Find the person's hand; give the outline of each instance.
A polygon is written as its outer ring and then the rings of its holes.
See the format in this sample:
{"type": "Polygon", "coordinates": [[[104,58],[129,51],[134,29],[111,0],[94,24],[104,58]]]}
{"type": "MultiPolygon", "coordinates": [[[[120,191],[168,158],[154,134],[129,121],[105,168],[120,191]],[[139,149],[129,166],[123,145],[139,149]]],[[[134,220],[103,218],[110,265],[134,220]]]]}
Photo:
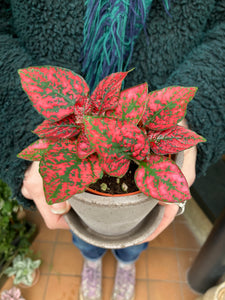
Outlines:
{"type": "Polygon", "coordinates": [[[25,173],[23,184],[21,191],[24,197],[30,199],[34,201],[37,207],[45,222],[46,226],[50,229],[69,229],[68,225],[62,215],[66,213],[70,210],[70,205],[67,201],[51,205],[48,205],[45,198],[43,187],[43,181],[41,176],[39,172],[39,162],[33,162],[30,166],[25,173]]]}
{"type": "MultiPolygon", "coordinates": [[[[197,150],[196,146],[193,147],[188,149],[184,151],[184,159],[183,164],[181,170],[185,177],[187,181],[189,187],[193,184],[196,176],[195,167],[196,164],[197,150]]],[[[160,205],[164,205],[165,210],[164,213],[162,220],[159,225],[153,233],[146,239],[141,243],[148,242],[154,239],[171,224],[174,219],[175,218],[179,208],[178,205],[174,204],[159,203],[160,205]]],[[[185,127],[186,128],[188,128],[187,121],[184,119],[178,124],[185,127]]]]}

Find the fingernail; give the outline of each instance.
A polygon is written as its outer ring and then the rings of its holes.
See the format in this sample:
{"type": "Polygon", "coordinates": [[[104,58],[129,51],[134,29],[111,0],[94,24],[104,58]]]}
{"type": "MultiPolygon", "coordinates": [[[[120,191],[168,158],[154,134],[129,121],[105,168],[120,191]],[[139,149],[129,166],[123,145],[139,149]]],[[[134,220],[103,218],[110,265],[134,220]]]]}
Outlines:
{"type": "Polygon", "coordinates": [[[63,214],[67,212],[68,210],[68,205],[69,205],[67,201],[65,202],[52,204],[50,208],[52,213],[57,214],[63,214]]]}

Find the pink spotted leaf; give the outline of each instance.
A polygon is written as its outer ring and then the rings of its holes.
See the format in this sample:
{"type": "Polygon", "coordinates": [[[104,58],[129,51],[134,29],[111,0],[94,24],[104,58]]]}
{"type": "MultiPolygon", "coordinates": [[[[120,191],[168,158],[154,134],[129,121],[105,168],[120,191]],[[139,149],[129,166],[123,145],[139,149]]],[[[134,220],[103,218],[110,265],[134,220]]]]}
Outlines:
{"type": "Polygon", "coordinates": [[[41,138],[54,138],[58,139],[63,138],[70,138],[77,135],[80,131],[80,127],[79,125],[75,123],[75,118],[74,114],[72,114],[59,121],[55,122],[51,122],[47,120],[44,120],[33,132],[39,136],[41,138]]]}
{"type": "Polygon", "coordinates": [[[177,125],[184,117],[186,113],[187,104],[192,100],[198,88],[192,87],[188,87],[172,86],[163,89],[155,91],[149,94],[149,99],[148,104],[142,118],[142,123],[147,129],[156,130],[165,130],[177,125]]]}
{"type": "Polygon", "coordinates": [[[61,202],[66,200],[75,194],[83,192],[90,184],[95,182],[102,177],[103,173],[99,163],[99,160],[96,154],[94,154],[85,159],[82,160],[78,158],[76,150],[76,141],[66,140],[60,140],[50,149],[46,152],[42,159],[40,163],[40,173],[43,178],[46,201],[50,204],[61,202]]]}
{"type": "Polygon", "coordinates": [[[89,88],[84,79],[80,76],[74,73],[70,70],[58,67],[48,66],[43,66],[39,67],[31,67],[24,69],[19,70],[18,72],[20,76],[23,89],[27,94],[36,110],[41,114],[42,114],[44,118],[54,122],[60,120],[73,113],[74,105],[79,97],[84,96],[88,96],[89,88]]]}
{"type": "Polygon", "coordinates": [[[83,159],[87,157],[96,151],[92,148],[88,138],[85,132],[86,131],[82,131],[78,137],[77,140],[77,154],[80,159],[83,159]]]}
{"type": "Polygon", "coordinates": [[[164,156],[153,155],[149,155],[146,160],[141,162],[138,168],[135,173],[135,180],[136,184],[140,191],[147,195],[159,200],[171,203],[177,203],[182,202],[191,198],[188,185],[186,180],[183,174],[174,161],[164,156]]]}
{"type": "Polygon", "coordinates": [[[119,153],[127,158],[131,158],[132,157],[138,160],[143,160],[147,155],[149,151],[149,145],[147,137],[142,130],[130,122],[124,121],[118,119],[106,117],[85,117],[84,121],[86,133],[91,145],[100,156],[103,157],[106,155],[114,153],[119,153]]]}
{"type": "Polygon", "coordinates": [[[96,115],[102,115],[105,111],[114,109],[117,105],[118,100],[121,88],[122,82],[128,73],[129,72],[116,72],[118,73],[113,73],[103,79],[98,85],[91,96],[93,108],[93,114],[96,115]]]}
{"type": "Polygon", "coordinates": [[[154,153],[162,155],[169,154],[177,153],[184,150],[194,146],[198,144],[200,142],[204,142],[205,140],[203,137],[190,130],[185,128],[181,126],[175,126],[174,128],[168,129],[164,131],[150,131],[148,132],[148,136],[150,144],[151,149],[155,152],[154,153]]]}
{"type": "Polygon", "coordinates": [[[92,106],[91,99],[87,96],[82,96],[78,98],[74,106],[74,112],[77,124],[81,124],[83,121],[83,117],[86,115],[90,115],[92,111],[92,106]]]}
{"type": "Polygon", "coordinates": [[[100,158],[102,168],[108,175],[121,178],[122,177],[126,174],[129,168],[130,162],[125,156],[119,154],[113,153],[109,155],[108,155],[103,158],[100,158]]]}
{"type": "Polygon", "coordinates": [[[148,87],[147,82],[143,84],[139,85],[125,90],[121,92],[118,103],[117,107],[112,111],[107,112],[106,116],[110,116],[124,120],[130,121],[134,123],[134,124],[138,124],[145,110],[147,102],[147,97],[148,87]]]}
{"type": "Polygon", "coordinates": [[[30,145],[26,148],[21,151],[17,156],[18,157],[26,160],[33,161],[40,161],[40,160],[45,153],[50,147],[56,143],[56,140],[43,139],[39,139],[30,145]]]}

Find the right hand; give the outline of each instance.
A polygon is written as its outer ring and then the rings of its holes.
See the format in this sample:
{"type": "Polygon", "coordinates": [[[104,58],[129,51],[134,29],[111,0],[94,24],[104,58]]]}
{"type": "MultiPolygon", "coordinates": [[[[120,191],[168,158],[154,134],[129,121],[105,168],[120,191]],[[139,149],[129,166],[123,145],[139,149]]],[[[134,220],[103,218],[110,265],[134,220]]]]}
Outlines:
{"type": "Polygon", "coordinates": [[[67,201],[51,205],[48,205],[45,198],[43,186],[43,181],[41,176],[39,172],[39,162],[33,162],[30,167],[26,170],[22,188],[21,191],[24,197],[30,199],[34,201],[37,207],[45,222],[46,226],[50,229],[70,229],[64,218],[63,214],[67,213],[70,209],[70,205],[67,201]]]}

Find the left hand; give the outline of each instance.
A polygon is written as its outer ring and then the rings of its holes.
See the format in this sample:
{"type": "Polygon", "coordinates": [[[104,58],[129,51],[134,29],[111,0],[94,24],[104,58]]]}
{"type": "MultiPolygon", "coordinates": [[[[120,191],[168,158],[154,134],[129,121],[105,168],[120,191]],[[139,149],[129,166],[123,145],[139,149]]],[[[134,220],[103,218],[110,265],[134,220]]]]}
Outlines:
{"type": "MultiPolygon", "coordinates": [[[[184,159],[183,164],[181,170],[185,177],[187,181],[189,187],[194,183],[196,175],[195,170],[196,161],[197,153],[197,147],[195,146],[193,147],[188,149],[184,151],[184,159]]],[[[179,208],[178,205],[174,204],[159,203],[160,205],[164,205],[165,207],[164,215],[161,222],[154,232],[146,239],[141,243],[148,242],[154,239],[165,229],[169,226],[176,216],[177,213],[179,208]]],[[[187,121],[184,119],[178,124],[185,127],[186,128],[188,128],[187,121]]]]}

